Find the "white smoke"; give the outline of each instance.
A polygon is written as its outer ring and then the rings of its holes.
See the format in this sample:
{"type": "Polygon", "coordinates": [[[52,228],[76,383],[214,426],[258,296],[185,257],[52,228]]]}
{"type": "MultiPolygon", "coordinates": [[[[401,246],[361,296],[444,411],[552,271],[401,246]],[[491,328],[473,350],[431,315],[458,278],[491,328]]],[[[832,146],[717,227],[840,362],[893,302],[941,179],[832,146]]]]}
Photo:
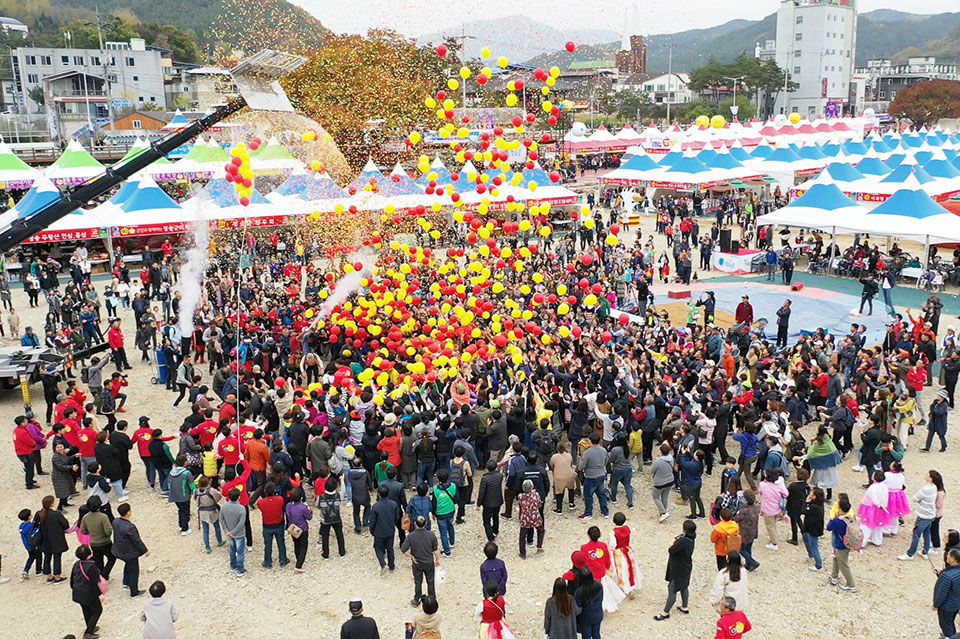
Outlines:
{"type": "Polygon", "coordinates": [[[208,250],[209,246],[209,222],[205,213],[210,201],[195,194],[192,202],[196,208],[198,220],[193,234],[195,246],[186,252],[186,260],[181,268],[180,281],[180,287],[182,298],[179,313],[179,325],[181,333],[186,338],[194,332],[194,317],[204,293],[203,280],[209,264],[208,250]]]}
{"type": "Polygon", "coordinates": [[[344,302],[355,292],[361,288],[361,281],[372,274],[372,268],[377,258],[376,253],[368,249],[355,252],[348,257],[348,261],[352,264],[361,263],[364,268],[346,274],[336,281],[333,293],[326,299],[317,313],[315,322],[330,315],[334,307],[344,302]]]}

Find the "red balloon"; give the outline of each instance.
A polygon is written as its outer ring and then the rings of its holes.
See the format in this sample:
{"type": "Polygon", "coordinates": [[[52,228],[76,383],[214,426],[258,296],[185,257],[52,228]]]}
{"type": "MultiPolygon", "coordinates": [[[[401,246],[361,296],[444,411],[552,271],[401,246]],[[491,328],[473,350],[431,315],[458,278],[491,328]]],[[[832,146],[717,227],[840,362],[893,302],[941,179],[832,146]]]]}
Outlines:
{"type": "Polygon", "coordinates": [[[549,176],[552,182],[556,183],[560,181],[560,176],[559,172],[555,171],[551,171],[553,172],[550,172],[549,176]]]}
{"type": "Polygon", "coordinates": [[[606,343],[609,343],[612,339],[612,334],[608,331],[604,331],[601,336],[602,340],[606,343]]]}
{"type": "Polygon", "coordinates": [[[245,196],[240,198],[240,204],[245,207],[249,205],[250,202],[248,197],[245,196]]]}
{"type": "Polygon", "coordinates": [[[514,127],[519,127],[523,125],[523,119],[521,116],[517,115],[512,120],[514,127]]]}
{"type": "Polygon", "coordinates": [[[234,156],[233,158],[232,156],[231,162],[232,164],[239,167],[242,163],[242,159],[239,157],[234,156]]]}
{"type": "Polygon", "coordinates": [[[591,289],[592,291],[595,295],[599,295],[601,294],[603,289],[601,284],[597,283],[594,283],[591,289]]]}
{"type": "Polygon", "coordinates": [[[619,234],[619,233],[621,229],[619,225],[620,224],[613,224],[610,226],[610,230],[611,234],[615,235],[619,234]]]}
{"type": "Polygon", "coordinates": [[[589,266],[593,263],[593,258],[591,254],[584,254],[580,256],[580,261],[584,266],[589,266]]]}
{"type": "Polygon", "coordinates": [[[242,182],[243,186],[246,188],[250,188],[252,185],[252,180],[248,178],[244,178],[242,182]]]}
{"type": "Polygon", "coordinates": [[[485,85],[488,81],[488,77],[484,74],[479,74],[477,77],[477,83],[481,85],[485,85]]]}
{"type": "Polygon", "coordinates": [[[572,335],[576,338],[579,338],[582,334],[582,329],[578,326],[574,326],[571,330],[572,335]]]}
{"type": "Polygon", "coordinates": [[[436,47],[436,51],[438,55],[442,57],[446,55],[448,51],[448,50],[446,46],[447,45],[441,44],[436,47]]]}
{"type": "Polygon", "coordinates": [[[620,324],[625,325],[629,324],[629,317],[625,312],[618,317],[620,324]]]}
{"type": "Polygon", "coordinates": [[[285,378],[281,377],[277,377],[274,382],[276,387],[282,387],[286,385],[286,381],[285,378]]]}
{"type": "Polygon", "coordinates": [[[574,42],[570,41],[568,41],[565,46],[566,50],[571,53],[575,51],[576,46],[574,42]]]}
{"type": "Polygon", "coordinates": [[[363,265],[362,263],[358,261],[353,265],[356,272],[357,270],[358,272],[363,270],[363,265]]]}
{"type": "Polygon", "coordinates": [[[589,287],[589,283],[587,279],[586,278],[582,278],[579,282],[579,286],[584,289],[588,288],[589,287]]]}
{"type": "Polygon", "coordinates": [[[566,298],[568,305],[572,306],[576,304],[577,300],[576,296],[571,295],[566,298]]]}
{"type": "Polygon", "coordinates": [[[534,294],[533,298],[534,302],[538,304],[542,304],[544,301],[544,296],[543,294],[538,292],[534,294]]]}
{"type": "MultiPolygon", "coordinates": [[[[550,115],[547,119],[549,125],[554,126],[557,124],[558,120],[556,116],[552,115],[550,115]]],[[[549,141],[549,137],[548,139],[543,141],[545,142],[549,141]]],[[[545,137],[548,137],[547,134],[544,134],[545,137]]]]}

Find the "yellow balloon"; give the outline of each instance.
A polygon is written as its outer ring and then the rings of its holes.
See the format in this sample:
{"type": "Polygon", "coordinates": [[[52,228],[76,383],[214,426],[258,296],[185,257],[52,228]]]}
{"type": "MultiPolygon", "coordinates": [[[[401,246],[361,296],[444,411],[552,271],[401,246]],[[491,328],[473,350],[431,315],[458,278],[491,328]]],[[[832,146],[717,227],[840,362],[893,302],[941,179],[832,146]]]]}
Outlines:
{"type": "Polygon", "coordinates": [[[559,329],[559,333],[561,337],[565,338],[569,337],[570,333],[569,328],[566,326],[561,326],[559,329]]]}
{"type": "Polygon", "coordinates": [[[471,70],[467,67],[461,67],[461,68],[459,72],[460,77],[464,80],[468,79],[471,75],[471,70]]]}
{"type": "Polygon", "coordinates": [[[413,144],[416,144],[420,142],[421,138],[420,132],[414,131],[409,135],[410,142],[413,144]]]}
{"type": "Polygon", "coordinates": [[[699,115],[695,120],[695,124],[699,127],[704,127],[709,126],[710,122],[709,116],[705,115],[699,115]]]}
{"type": "Polygon", "coordinates": [[[606,243],[611,246],[616,246],[618,242],[618,237],[615,235],[611,234],[606,237],[606,243]]]}
{"type": "Polygon", "coordinates": [[[789,120],[792,124],[796,124],[800,122],[801,118],[801,115],[797,112],[792,112],[789,116],[789,120]]]}
{"type": "Polygon", "coordinates": [[[720,129],[723,128],[726,122],[724,116],[718,114],[713,116],[710,121],[711,126],[716,129],[720,129]]]}
{"type": "Polygon", "coordinates": [[[509,62],[507,58],[503,56],[502,56],[497,59],[497,63],[501,68],[505,68],[508,66],[509,62]]]}
{"type": "Polygon", "coordinates": [[[485,47],[484,46],[481,50],[480,54],[482,58],[486,58],[490,56],[491,52],[489,48],[485,47]]]}
{"type": "Polygon", "coordinates": [[[531,223],[529,219],[525,219],[520,221],[519,225],[519,229],[522,231],[529,231],[531,227],[531,223]]]}
{"type": "Polygon", "coordinates": [[[509,107],[515,107],[518,103],[518,98],[515,94],[511,93],[506,96],[506,105],[509,107]]]}
{"type": "Polygon", "coordinates": [[[437,104],[436,100],[432,97],[427,97],[425,100],[425,104],[428,108],[432,109],[436,108],[437,104]]]}
{"type": "Polygon", "coordinates": [[[570,310],[570,308],[567,303],[563,303],[558,306],[557,311],[559,314],[563,315],[567,314],[570,310]]]}
{"type": "Polygon", "coordinates": [[[458,90],[460,85],[459,81],[454,78],[450,78],[447,82],[449,89],[454,90],[458,90]]]}
{"type": "Polygon", "coordinates": [[[584,226],[588,229],[593,229],[595,225],[595,221],[591,218],[587,218],[589,219],[584,220],[584,226]]]}
{"type": "Polygon", "coordinates": [[[597,305],[598,300],[595,294],[588,294],[583,300],[584,305],[591,306],[597,305]]]}
{"type": "Polygon", "coordinates": [[[567,293],[568,289],[566,285],[562,284],[561,284],[559,285],[558,285],[556,290],[558,295],[564,295],[567,293]]]}
{"type": "Polygon", "coordinates": [[[554,78],[556,78],[560,76],[561,71],[558,66],[553,66],[549,71],[550,76],[554,78]]]}

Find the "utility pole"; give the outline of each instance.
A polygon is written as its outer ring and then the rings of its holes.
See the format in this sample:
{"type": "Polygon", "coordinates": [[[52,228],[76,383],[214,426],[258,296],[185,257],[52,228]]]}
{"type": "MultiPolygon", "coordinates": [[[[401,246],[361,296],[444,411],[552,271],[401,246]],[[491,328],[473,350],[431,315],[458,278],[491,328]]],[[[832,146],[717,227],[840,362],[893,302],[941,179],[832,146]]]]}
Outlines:
{"type": "Polygon", "coordinates": [[[784,73],[784,103],[783,112],[786,116],[789,112],[789,93],[788,88],[790,73],[789,68],[793,51],[792,46],[788,48],[783,71],[784,73]]]}
{"type": "Polygon", "coordinates": [[[115,120],[111,86],[109,79],[109,74],[106,62],[106,53],[104,45],[101,23],[98,5],[95,5],[100,52],[101,70],[103,74],[105,92],[107,99],[108,118],[112,131],[115,120]]]}
{"type": "Polygon", "coordinates": [[[668,67],[667,90],[667,97],[666,118],[668,127],[671,123],[670,115],[671,113],[672,93],[672,50],[679,45],[673,44],[667,44],[668,50],[668,67]]]}

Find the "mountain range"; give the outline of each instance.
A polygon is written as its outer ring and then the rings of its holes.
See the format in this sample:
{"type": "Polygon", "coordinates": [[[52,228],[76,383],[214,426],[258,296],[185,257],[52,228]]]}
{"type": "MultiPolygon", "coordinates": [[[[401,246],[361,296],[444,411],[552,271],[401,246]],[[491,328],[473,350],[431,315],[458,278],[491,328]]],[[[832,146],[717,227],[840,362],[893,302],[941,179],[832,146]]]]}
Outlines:
{"type": "MultiPolygon", "coordinates": [[[[891,59],[896,63],[905,63],[907,56],[936,55],[939,62],[960,62],[960,12],[928,15],[918,15],[894,10],[882,9],[858,15],[856,64],[861,67],[868,60],[882,57],[891,59]]],[[[709,28],[645,36],[648,47],[648,70],[666,72],[671,48],[673,70],[688,70],[702,65],[711,55],[721,62],[730,62],[743,52],[752,56],[756,44],[775,39],[776,13],[759,20],[734,20],[709,28]]],[[[527,57],[526,62],[532,65],[547,67],[556,65],[566,69],[572,62],[613,58],[620,45],[620,36],[600,40],[607,32],[559,32],[550,27],[525,18],[509,17],[465,23],[456,33],[468,35],[467,46],[467,54],[487,45],[498,55],[500,42],[491,42],[489,34],[497,34],[494,40],[513,41],[504,29],[515,23],[521,24],[520,33],[549,33],[550,37],[535,41],[546,50],[527,57]],[[566,39],[578,42],[577,50],[571,54],[562,49],[566,39]]]]}

